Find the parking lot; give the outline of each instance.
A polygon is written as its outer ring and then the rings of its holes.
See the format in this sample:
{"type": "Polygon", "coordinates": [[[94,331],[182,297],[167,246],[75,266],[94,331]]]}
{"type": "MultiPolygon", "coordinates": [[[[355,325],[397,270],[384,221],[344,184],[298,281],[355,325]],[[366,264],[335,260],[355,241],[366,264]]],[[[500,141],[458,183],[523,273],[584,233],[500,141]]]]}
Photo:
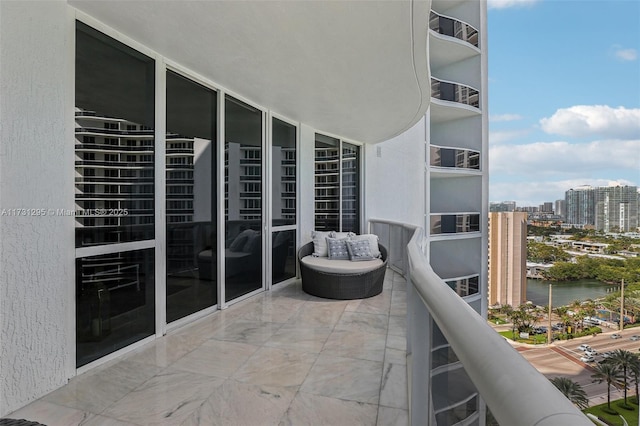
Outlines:
{"type": "MultiPolygon", "coordinates": [[[[589,397],[591,405],[605,403],[607,398],[607,383],[593,383],[591,376],[593,372],[592,365],[604,359],[603,353],[620,349],[624,349],[636,353],[640,353],[640,340],[630,340],[635,334],[640,339],[640,327],[619,332],[612,331],[593,336],[584,337],[555,343],[551,346],[537,347],[526,345],[513,344],[516,348],[531,364],[548,378],[560,376],[567,377],[581,384],[589,397]],[[597,355],[593,356],[594,362],[585,363],[579,360],[585,355],[585,351],[578,349],[581,344],[586,344],[596,351],[597,355]],[[621,338],[611,338],[615,334],[619,334],[621,338]]],[[[612,389],[611,396],[612,400],[623,397],[622,391],[612,389]]],[[[634,394],[632,385],[629,394],[634,394]]]]}

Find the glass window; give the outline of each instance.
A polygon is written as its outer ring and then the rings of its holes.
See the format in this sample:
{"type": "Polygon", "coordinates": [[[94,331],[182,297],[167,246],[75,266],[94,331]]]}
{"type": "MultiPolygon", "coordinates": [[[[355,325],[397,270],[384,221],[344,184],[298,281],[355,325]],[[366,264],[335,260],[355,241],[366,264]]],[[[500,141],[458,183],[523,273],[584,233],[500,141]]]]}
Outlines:
{"type": "Polygon", "coordinates": [[[153,148],[155,65],[152,59],[105,35],[79,22],[76,31],[76,62],[75,101],[76,139],[75,143],[76,159],[76,209],[83,213],[76,216],[76,247],[152,239],[154,235],[153,214],[142,216],[132,206],[140,200],[153,200],[153,162],[135,163],[135,155],[127,156],[126,136],[130,126],[144,125],[146,129],[137,136],[150,144],[137,150],[145,160],[153,158],[153,148]],[[117,172],[128,168],[136,173],[133,177],[142,177],[144,172],[150,172],[149,177],[127,181],[127,188],[117,176],[117,172]],[[102,169],[104,177],[101,185],[87,185],[91,180],[86,178],[88,169],[102,169]],[[112,208],[103,215],[92,209],[104,209],[107,201],[117,201],[117,208],[112,208]]]}
{"type": "Polygon", "coordinates": [[[167,255],[166,263],[167,323],[179,319],[217,303],[217,240],[216,225],[217,221],[216,146],[215,137],[216,133],[217,99],[216,92],[187,79],[172,71],[168,71],[166,84],[167,102],[166,120],[167,124],[166,149],[166,233],[167,255]]]}
{"type": "Polygon", "coordinates": [[[292,225],[296,223],[296,127],[273,117],[272,124],[272,226],[292,225]]]}
{"type": "Polygon", "coordinates": [[[228,95],[225,99],[225,273],[225,297],[228,301],[258,289],[262,288],[262,124],[262,112],[228,95]],[[246,195],[242,190],[247,183],[256,184],[253,188],[256,192],[246,195]]]}
{"type": "MultiPolygon", "coordinates": [[[[75,118],[76,186],[75,190],[76,210],[76,248],[154,239],[154,120],[155,66],[153,60],[121,43],[77,21],[76,27],[75,118]],[[137,126],[144,130],[137,132],[136,139],[146,140],[144,148],[136,148],[133,154],[127,135],[137,126]]],[[[155,306],[154,249],[147,249],[122,252],[112,245],[112,253],[81,257],[76,260],[76,366],[84,365],[155,333],[155,306]]]]}
{"type": "Polygon", "coordinates": [[[275,284],[296,276],[296,230],[287,230],[285,231],[277,231],[273,232],[272,241],[272,282],[275,284]]]}
{"type": "Polygon", "coordinates": [[[315,229],[329,231],[333,230],[359,232],[360,228],[360,150],[358,146],[342,142],[338,139],[316,133],[315,146],[315,229]]]}
{"type": "Polygon", "coordinates": [[[154,249],[146,249],[80,258],[76,260],[76,337],[77,341],[76,362],[78,367],[93,361],[155,333],[155,292],[154,269],[154,249]]]}
{"type": "Polygon", "coordinates": [[[359,166],[360,160],[360,147],[343,142],[342,151],[342,229],[343,233],[348,231],[358,233],[360,232],[360,217],[359,176],[360,170],[359,166]]]}

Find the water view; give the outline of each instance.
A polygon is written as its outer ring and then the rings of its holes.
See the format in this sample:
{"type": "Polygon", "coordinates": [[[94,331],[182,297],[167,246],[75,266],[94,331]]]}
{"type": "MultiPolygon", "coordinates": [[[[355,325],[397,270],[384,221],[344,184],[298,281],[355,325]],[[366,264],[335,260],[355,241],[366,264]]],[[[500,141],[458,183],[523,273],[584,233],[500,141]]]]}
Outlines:
{"type": "Polygon", "coordinates": [[[594,299],[606,296],[608,292],[617,290],[619,286],[614,286],[595,280],[561,281],[555,282],[531,279],[527,279],[527,300],[537,305],[548,305],[549,284],[553,283],[552,300],[553,307],[567,305],[576,300],[594,299]]]}

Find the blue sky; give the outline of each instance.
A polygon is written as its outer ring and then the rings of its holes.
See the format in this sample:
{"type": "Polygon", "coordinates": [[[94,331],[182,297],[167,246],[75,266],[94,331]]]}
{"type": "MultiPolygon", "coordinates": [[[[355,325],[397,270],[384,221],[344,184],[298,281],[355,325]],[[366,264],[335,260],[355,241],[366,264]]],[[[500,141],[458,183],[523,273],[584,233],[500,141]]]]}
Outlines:
{"type": "Polygon", "coordinates": [[[563,198],[566,190],[581,185],[605,186],[617,184],[640,185],[640,0],[488,0],[489,76],[489,135],[490,201],[515,200],[518,206],[536,205],[563,198]]]}

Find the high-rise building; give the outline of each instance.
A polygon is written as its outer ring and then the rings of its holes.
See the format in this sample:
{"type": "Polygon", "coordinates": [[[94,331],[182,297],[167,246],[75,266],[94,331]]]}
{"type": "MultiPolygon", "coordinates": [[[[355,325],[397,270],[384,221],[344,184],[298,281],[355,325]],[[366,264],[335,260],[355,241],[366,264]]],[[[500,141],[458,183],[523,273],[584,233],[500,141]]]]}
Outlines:
{"type": "Polygon", "coordinates": [[[516,211],[516,202],[514,201],[504,201],[502,202],[491,202],[490,204],[489,211],[492,212],[511,212],[516,211]]]}
{"type": "Polygon", "coordinates": [[[550,202],[545,202],[540,206],[539,207],[539,211],[545,213],[553,213],[554,211],[554,203],[550,202]]]}
{"type": "Polygon", "coordinates": [[[586,185],[570,189],[565,192],[566,210],[566,223],[580,225],[595,225],[595,191],[593,187],[586,185]]]}
{"type": "Polygon", "coordinates": [[[556,200],[555,203],[555,207],[554,211],[556,215],[563,219],[565,218],[566,214],[566,200],[556,200]]]}
{"type": "Polygon", "coordinates": [[[527,212],[491,212],[489,216],[489,284],[488,297],[490,306],[499,305],[508,305],[516,307],[526,302],[526,288],[527,228],[527,212]]]}
{"type": "Polygon", "coordinates": [[[637,186],[611,186],[607,187],[599,187],[595,188],[595,226],[597,230],[608,232],[635,232],[639,225],[638,190],[637,186]]]}

